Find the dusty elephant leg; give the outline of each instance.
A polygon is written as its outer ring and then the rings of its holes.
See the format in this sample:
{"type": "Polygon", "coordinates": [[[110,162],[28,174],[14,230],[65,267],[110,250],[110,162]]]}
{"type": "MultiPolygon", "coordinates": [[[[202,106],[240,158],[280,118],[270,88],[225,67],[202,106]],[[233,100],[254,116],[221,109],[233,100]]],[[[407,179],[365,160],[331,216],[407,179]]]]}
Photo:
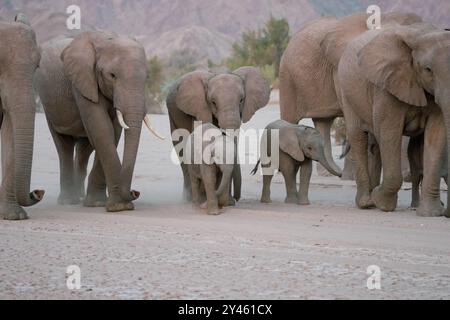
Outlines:
{"type": "Polygon", "coordinates": [[[200,205],[202,204],[200,196],[200,190],[201,180],[196,177],[191,175],[190,180],[191,178],[192,201],[194,205],[200,205]]]}
{"type": "Polygon", "coordinates": [[[440,110],[438,110],[430,115],[426,124],[424,140],[423,165],[423,172],[422,195],[420,205],[416,213],[421,216],[432,217],[442,216],[445,214],[445,210],[440,200],[440,192],[441,170],[442,164],[444,161],[444,153],[446,149],[446,130],[440,110]]]}
{"type": "Polygon", "coordinates": [[[85,181],[87,174],[87,167],[89,160],[90,156],[93,152],[93,148],[89,142],[88,138],[81,138],[76,142],[75,149],[75,160],[74,177],[74,181],[75,187],[78,191],[78,196],[81,202],[85,197],[85,181]]]}
{"type": "MultiPolygon", "coordinates": [[[[387,212],[395,211],[398,199],[398,193],[403,183],[403,179],[401,167],[401,150],[403,127],[403,123],[396,123],[393,125],[388,121],[379,121],[376,128],[377,136],[379,143],[383,169],[383,180],[380,186],[376,187],[372,192],[372,199],[377,207],[381,210],[387,212]]],[[[396,116],[394,111],[390,115],[395,119],[401,119],[400,115],[396,116]]],[[[384,110],[387,114],[388,110],[384,110]]]]}
{"type": "Polygon", "coordinates": [[[420,204],[420,184],[422,180],[423,156],[423,142],[424,136],[420,135],[419,137],[413,137],[409,140],[407,152],[408,156],[410,171],[411,175],[412,191],[412,195],[411,208],[418,208],[420,204]]]}
{"type": "Polygon", "coordinates": [[[324,140],[324,147],[325,157],[328,163],[329,163],[333,170],[340,174],[341,177],[342,175],[342,170],[335,162],[333,158],[332,152],[331,137],[331,127],[333,123],[334,119],[330,118],[331,119],[314,119],[314,123],[316,128],[321,134],[324,140]]]}
{"type": "Polygon", "coordinates": [[[313,169],[312,166],[312,160],[308,159],[306,159],[302,164],[300,170],[300,184],[298,196],[298,204],[301,205],[308,205],[310,204],[309,197],[309,193],[310,181],[312,174],[313,169]]]}
{"type": "Polygon", "coordinates": [[[190,181],[189,171],[187,165],[185,164],[181,164],[181,167],[183,175],[183,199],[188,202],[191,202],[193,198],[191,186],[190,181]]]}
{"type": "Polygon", "coordinates": [[[84,206],[89,207],[105,207],[107,203],[108,198],[106,192],[107,187],[106,185],[104,173],[100,162],[96,154],[94,160],[93,167],[89,175],[88,180],[88,185],[85,199],[84,200],[84,206]]]}
{"type": "Polygon", "coordinates": [[[355,180],[355,164],[353,159],[348,155],[345,158],[344,163],[344,167],[341,179],[345,181],[351,181],[355,180]]]}
{"type": "Polygon", "coordinates": [[[220,214],[219,209],[218,203],[218,199],[216,193],[216,170],[215,165],[201,165],[201,173],[202,179],[206,193],[207,203],[207,210],[209,215],[216,215],[220,214]]]}
{"type": "Polygon", "coordinates": [[[270,190],[271,182],[273,178],[273,175],[263,175],[263,186],[261,200],[259,200],[263,203],[271,203],[271,194],[270,190]]]}
{"type": "MultiPolygon", "coordinates": [[[[81,115],[84,120],[84,125],[90,140],[96,152],[95,156],[101,164],[101,168],[104,173],[104,177],[108,192],[108,200],[106,204],[106,210],[109,212],[117,212],[129,210],[134,210],[133,202],[125,200],[121,197],[120,190],[121,185],[120,174],[122,168],[116,147],[117,140],[114,126],[107,111],[100,106],[84,106],[79,108],[81,115]]],[[[92,198],[90,192],[98,192],[98,187],[101,187],[103,175],[97,172],[89,178],[88,194],[85,203],[89,203],[92,198]],[[96,178],[100,180],[96,182],[92,180],[96,178]],[[94,186],[95,182],[98,185],[94,186]]],[[[95,171],[101,171],[98,164],[95,171]]]]}
{"type": "Polygon", "coordinates": [[[357,187],[356,204],[361,209],[368,209],[374,207],[374,204],[371,198],[371,190],[369,173],[368,166],[368,140],[367,133],[357,128],[352,128],[348,125],[348,134],[349,140],[352,146],[351,155],[355,162],[355,175],[357,187]]]}
{"type": "Polygon", "coordinates": [[[13,145],[11,142],[12,136],[12,127],[8,115],[4,113],[1,131],[1,149],[2,171],[2,182],[0,190],[0,217],[6,220],[23,220],[28,219],[26,211],[18,204],[16,196],[15,179],[13,174],[14,170],[14,156],[13,145]]]}
{"type": "MultiPolygon", "coordinates": [[[[284,203],[293,204],[298,204],[299,199],[298,198],[298,192],[296,182],[296,176],[298,172],[299,166],[293,163],[293,161],[289,161],[284,164],[280,169],[285,181],[286,191],[287,195],[284,203]]],[[[280,163],[282,161],[280,158],[280,163]]]]}
{"type": "Polygon", "coordinates": [[[59,159],[60,175],[60,193],[58,197],[58,204],[63,205],[74,205],[80,203],[77,186],[75,185],[74,170],[74,155],[75,139],[70,136],[60,134],[54,130],[52,125],[49,122],[49,129],[56,147],[59,159]]]}
{"type": "MultiPolygon", "coordinates": [[[[370,190],[371,192],[380,185],[381,181],[382,163],[381,158],[380,149],[376,141],[369,141],[372,139],[369,137],[368,163],[370,183],[370,190]]],[[[372,138],[374,140],[376,139],[373,136],[372,138]]]]}

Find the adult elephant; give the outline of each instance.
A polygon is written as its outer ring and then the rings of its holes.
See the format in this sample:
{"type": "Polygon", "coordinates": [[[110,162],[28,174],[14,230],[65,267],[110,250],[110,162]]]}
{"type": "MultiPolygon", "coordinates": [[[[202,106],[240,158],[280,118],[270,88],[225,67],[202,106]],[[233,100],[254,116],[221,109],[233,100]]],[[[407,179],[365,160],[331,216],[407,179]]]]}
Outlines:
{"type": "MultiPolygon", "coordinates": [[[[179,79],[172,87],[167,99],[167,103],[174,146],[178,146],[180,140],[173,134],[180,129],[187,130],[190,134],[193,130],[195,120],[205,123],[212,123],[221,129],[238,130],[242,122],[247,123],[258,110],[268,104],[270,97],[270,86],[263,76],[259,69],[252,67],[242,67],[232,72],[218,74],[206,71],[196,71],[188,74],[179,79]]],[[[181,163],[184,180],[184,199],[190,201],[192,196],[189,174],[186,164],[181,163]]],[[[239,201],[241,186],[241,177],[240,166],[236,165],[233,175],[234,198],[239,201]]],[[[186,142],[181,140],[181,149],[186,142]]]]}
{"type": "Polygon", "coordinates": [[[9,220],[20,220],[27,219],[27,214],[22,207],[32,206],[42,200],[44,193],[43,189],[30,192],[30,185],[33,151],[35,115],[36,106],[32,80],[39,63],[40,55],[35,38],[35,34],[23,15],[18,15],[13,23],[0,22],[0,118],[2,153],[2,182],[0,190],[0,217],[9,220]]]}
{"type": "MultiPolygon", "coordinates": [[[[281,118],[296,125],[302,118],[312,118],[316,127],[321,133],[324,138],[326,160],[331,164],[334,171],[342,172],[333,159],[330,135],[331,126],[335,118],[343,116],[341,104],[339,97],[339,84],[337,80],[338,64],[347,45],[351,40],[367,31],[367,23],[368,15],[364,13],[359,13],[340,19],[330,17],[317,20],[306,25],[292,38],[282,58],[280,69],[280,98],[281,118]]],[[[406,13],[388,13],[382,15],[382,27],[392,24],[408,25],[422,20],[414,14],[406,13]]]]}
{"type": "Polygon", "coordinates": [[[441,216],[444,212],[440,199],[440,188],[441,166],[446,150],[446,135],[449,142],[450,114],[450,34],[427,24],[418,24],[409,26],[394,26],[368,32],[354,39],[347,47],[340,61],[338,72],[339,81],[342,92],[343,108],[347,124],[347,133],[352,147],[351,151],[356,163],[356,177],[358,190],[356,199],[357,205],[361,208],[368,208],[374,205],[384,211],[395,211],[397,204],[397,195],[402,183],[401,158],[402,135],[414,137],[425,134],[423,166],[424,173],[421,203],[417,211],[420,216],[441,216]],[[383,170],[383,183],[371,192],[367,167],[367,132],[372,133],[378,142],[381,154],[383,170]]]}
{"type": "Polygon", "coordinates": [[[145,103],[146,59],[143,47],[135,40],[101,32],[85,32],[72,39],[64,39],[52,42],[43,47],[41,62],[37,73],[36,82],[40,97],[43,104],[49,127],[58,153],[60,164],[60,194],[58,200],[59,204],[76,204],[84,194],[84,183],[88,159],[94,148],[96,152],[93,169],[90,174],[84,205],[89,207],[106,206],[107,211],[114,212],[134,209],[132,202],[139,197],[139,192],[130,189],[138,148],[142,124],[145,116],[147,122],[145,103]],[[116,149],[123,128],[125,131],[125,144],[122,164],[116,149]],[[74,162],[74,151],[76,147],[76,153],[74,162]]]}

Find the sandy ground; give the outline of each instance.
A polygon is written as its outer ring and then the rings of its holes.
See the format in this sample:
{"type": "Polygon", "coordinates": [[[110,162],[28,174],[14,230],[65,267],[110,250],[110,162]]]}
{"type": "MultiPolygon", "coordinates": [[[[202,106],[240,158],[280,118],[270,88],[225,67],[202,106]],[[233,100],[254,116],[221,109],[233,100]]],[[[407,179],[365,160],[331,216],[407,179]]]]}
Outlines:
{"type": "MultiPolygon", "coordinates": [[[[335,177],[326,178],[314,176],[311,191],[312,206],[284,205],[285,192],[281,177],[277,175],[272,187],[273,204],[260,205],[261,176],[250,177],[251,166],[244,166],[243,199],[236,208],[227,209],[223,215],[211,217],[181,201],[181,170],[170,162],[170,141],[160,142],[144,131],[135,175],[134,188],[141,191],[141,197],[136,203],[136,211],[109,215],[102,209],[90,209],[79,206],[60,206],[56,204],[59,182],[57,155],[43,116],[38,114],[32,188],[43,187],[47,192],[43,202],[28,210],[31,220],[19,222],[0,221],[0,299],[55,299],[179,299],[401,299],[450,299],[450,220],[443,218],[419,218],[408,207],[410,199],[409,191],[401,191],[398,212],[386,214],[377,210],[361,211],[354,207],[355,188],[352,182],[342,182],[335,177]],[[72,291],[66,288],[66,267],[77,264],[81,269],[81,289],[72,291]],[[381,268],[381,290],[367,290],[367,267],[375,264],[381,268]]],[[[278,118],[278,108],[271,106],[258,113],[248,126],[259,128],[278,118]]],[[[155,127],[169,137],[168,116],[153,116],[155,127]]]]}

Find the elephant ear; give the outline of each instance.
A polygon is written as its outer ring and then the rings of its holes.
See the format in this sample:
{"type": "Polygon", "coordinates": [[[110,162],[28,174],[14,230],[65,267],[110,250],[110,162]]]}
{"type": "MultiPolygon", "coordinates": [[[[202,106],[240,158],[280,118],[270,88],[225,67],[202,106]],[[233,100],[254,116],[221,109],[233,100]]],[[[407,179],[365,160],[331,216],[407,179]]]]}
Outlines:
{"type": "Polygon", "coordinates": [[[288,154],[297,161],[302,162],[306,159],[305,158],[297,133],[298,129],[294,127],[290,128],[283,128],[279,130],[279,139],[280,149],[284,152],[288,154]]]}
{"type": "Polygon", "coordinates": [[[194,72],[190,73],[180,79],[176,89],[175,102],[178,108],[185,113],[194,117],[199,121],[206,123],[212,123],[213,119],[212,111],[208,104],[206,96],[206,89],[208,80],[214,75],[210,72],[198,71],[194,72]]]}
{"type": "Polygon", "coordinates": [[[412,49],[408,44],[414,37],[413,30],[409,31],[402,28],[382,33],[376,36],[358,52],[358,61],[359,65],[365,73],[368,80],[377,86],[387,91],[400,100],[411,105],[423,107],[427,105],[427,101],[424,89],[420,86],[413,67],[413,62],[412,49]]]}
{"type": "Polygon", "coordinates": [[[244,123],[248,122],[256,112],[258,109],[265,107],[268,103],[270,98],[270,94],[271,90],[268,82],[263,76],[260,70],[256,68],[252,67],[242,67],[232,72],[238,75],[244,79],[245,93],[245,99],[242,111],[242,119],[244,123]]]}
{"type": "Polygon", "coordinates": [[[64,50],[61,55],[61,60],[63,61],[64,71],[66,75],[70,80],[75,88],[86,98],[94,103],[98,103],[98,87],[97,78],[95,72],[96,58],[96,54],[92,39],[92,33],[86,32],[76,37],[64,50]]]}

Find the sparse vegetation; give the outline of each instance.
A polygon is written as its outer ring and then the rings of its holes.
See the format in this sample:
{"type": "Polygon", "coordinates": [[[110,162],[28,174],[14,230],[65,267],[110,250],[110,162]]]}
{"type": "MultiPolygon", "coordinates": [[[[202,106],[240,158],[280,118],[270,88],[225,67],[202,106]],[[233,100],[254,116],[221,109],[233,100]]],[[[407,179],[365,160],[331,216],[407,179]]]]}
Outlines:
{"type": "Polygon", "coordinates": [[[172,53],[168,59],[162,60],[155,56],[150,59],[148,63],[148,72],[147,91],[152,112],[157,112],[164,100],[172,83],[177,79],[184,74],[195,70],[202,66],[211,69],[226,69],[233,70],[248,65],[260,67],[265,77],[274,87],[278,87],[278,73],[282,55],[290,39],[290,31],[288,21],[283,18],[279,19],[271,17],[262,29],[255,30],[242,33],[242,39],[233,45],[231,56],[223,61],[221,64],[215,64],[209,60],[205,66],[198,62],[198,53],[188,50],[183,50],[172,53]]]}

